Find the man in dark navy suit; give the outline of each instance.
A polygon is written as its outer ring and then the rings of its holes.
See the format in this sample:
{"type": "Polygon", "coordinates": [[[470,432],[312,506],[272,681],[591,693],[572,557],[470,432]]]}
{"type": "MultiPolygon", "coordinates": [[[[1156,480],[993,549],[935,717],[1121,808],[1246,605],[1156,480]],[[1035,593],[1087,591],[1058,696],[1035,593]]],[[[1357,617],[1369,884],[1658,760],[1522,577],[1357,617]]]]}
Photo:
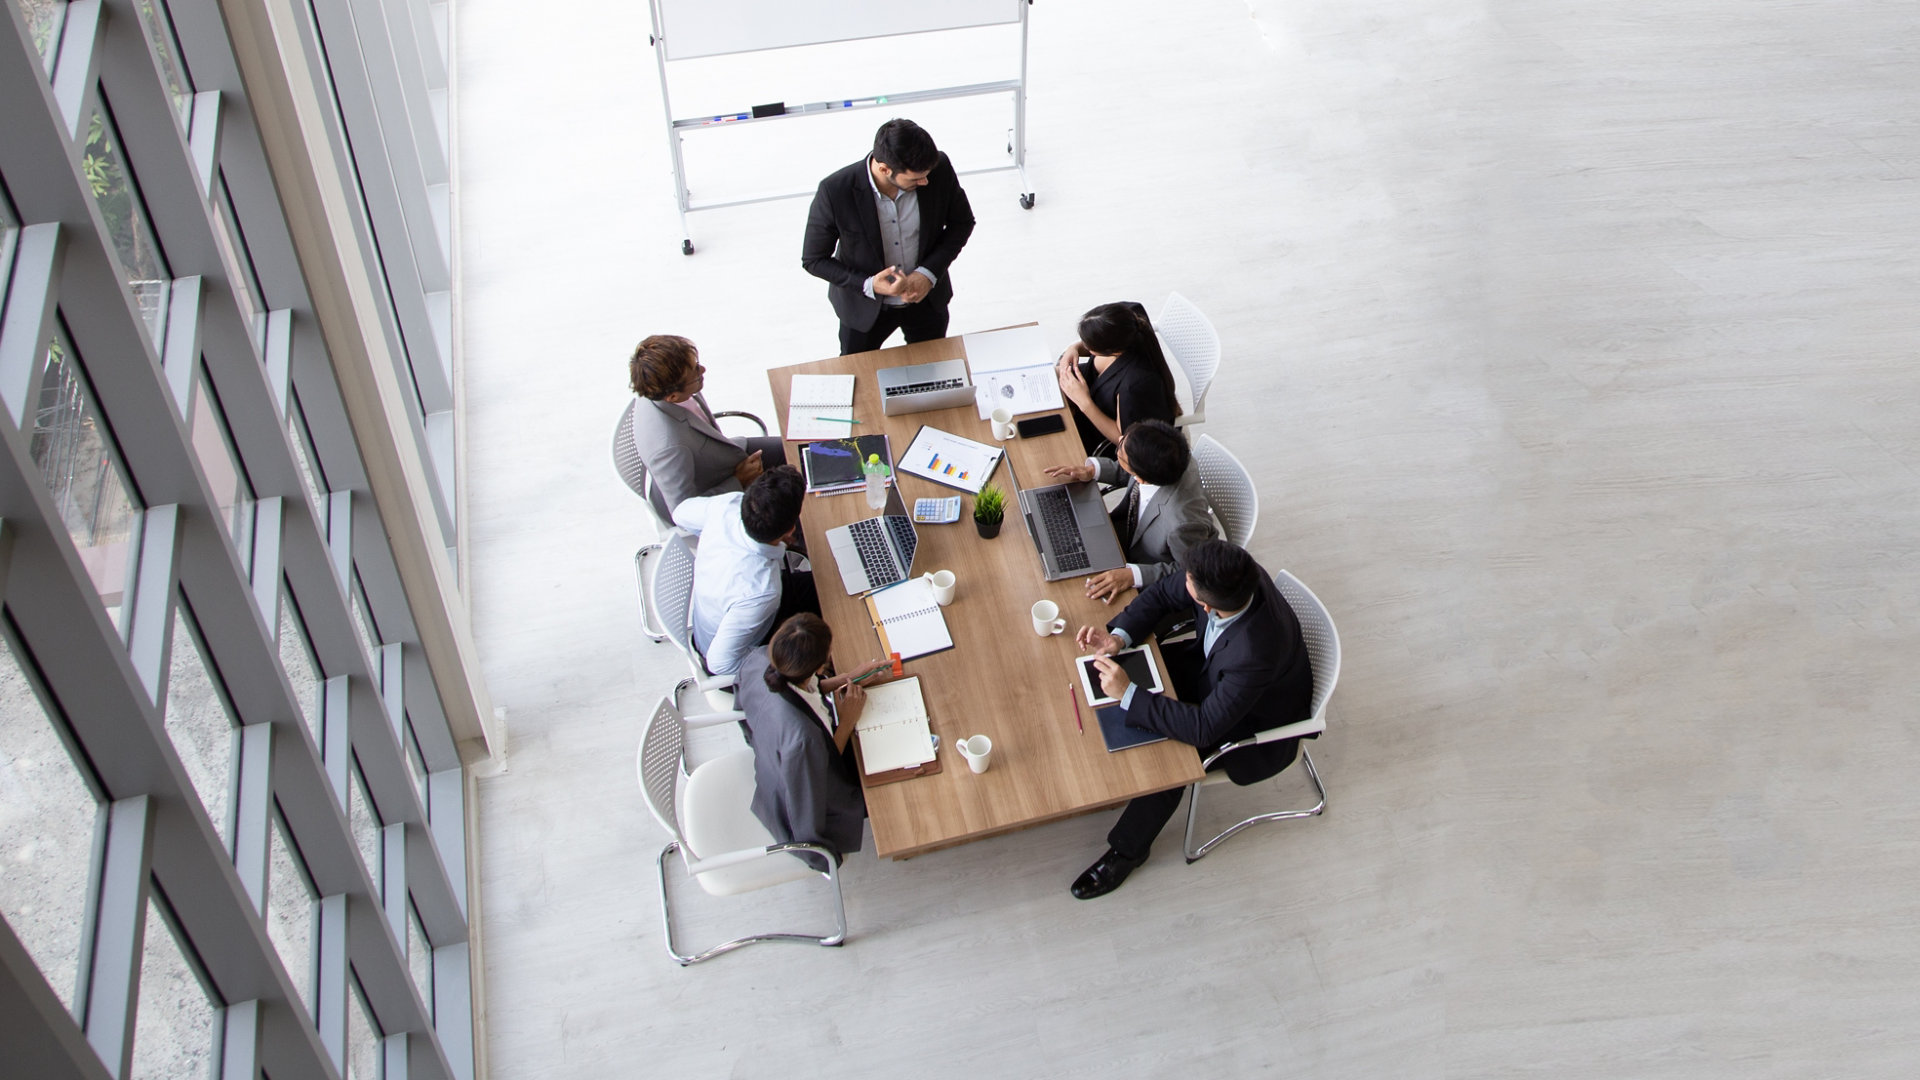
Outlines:
{"type": "Polygon", "coordinates": [[[839,319],[841,355],[878,349],[895,329],[902,329],[907,343],[946,337],[949,303],[953,291],[948,269],[971,235],[975,222],[969,202],[946,155],[939,152],[930,134],[908,119],[890,119],[878,129],[870,156],[833,173],[819,184],[809,212],[800,260],[807,272],[828,282],[830,300],[839,319]]]}
{"type": "MultiPolygon", "coordinates": [[[[1136,596],[1105,630],[1083,626],[1078,633],[1079,645],[1097,654],[1103,692],[1120,700],[1128,724],[1199,747],[1203,757],[1224,744],[1307,718],[1311,709],[1312,673],[1299,622],[1268,574],[1244,549],[1222,540],[1206,540],[1187,549],[1183,575],[1168,574],[1136,596]],[[1121,665],[1105,657],[1146,638],[1157,627],[1191,617],[1196,633],[1194,640],[1162,647],[1169,677],[1180,701],[1132,685],[1121,665]]],[[[1179,806],[1183,788],[1133,798],[1108,836],[1109,850],[1071,884],[1074,897],[1089,900],[1114,890],[1148,857],[1151,843],[1179,806]]],[[[1277,775],[1297,757],[1297,738],[1233,751],[1216,763],[1236,784],[1249,784],[1277,775]]]]}

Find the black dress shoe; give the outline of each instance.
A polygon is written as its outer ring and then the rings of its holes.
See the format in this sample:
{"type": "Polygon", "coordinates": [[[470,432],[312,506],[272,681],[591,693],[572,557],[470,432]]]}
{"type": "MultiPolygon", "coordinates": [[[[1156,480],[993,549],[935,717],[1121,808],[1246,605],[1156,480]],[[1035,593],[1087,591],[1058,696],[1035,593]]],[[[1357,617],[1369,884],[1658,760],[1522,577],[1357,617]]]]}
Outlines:
{"type": "Polygon", "coordinates": [[[1076,899],[1087,900],[1106,895],[1119,887],[1134,870],[1145,862],[1147,858],[1132,859],[1111,848],[1075,880],[1069,889],[1076,899]]]}

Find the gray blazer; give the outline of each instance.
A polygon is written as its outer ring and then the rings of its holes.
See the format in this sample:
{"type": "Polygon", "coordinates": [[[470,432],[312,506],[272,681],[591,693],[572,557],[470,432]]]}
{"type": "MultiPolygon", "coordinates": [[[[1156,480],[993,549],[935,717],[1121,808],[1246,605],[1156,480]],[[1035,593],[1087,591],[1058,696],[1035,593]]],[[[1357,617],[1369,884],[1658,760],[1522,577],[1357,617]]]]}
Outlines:
{"type": "MultiPolygon", "coordinates": [[[[1176,484],[1160,488],[1150,503],[1142,510],[1132,537],[1120,536],[1129,563],[1139,566],[1143,590],[1170,573],[1178,573],[1188,547],[1214,536],[1214,527],[1209,514],[1209,506],[1200,482],[1197,463],[1192,462],[1176,484]]],[[[1097,478],[1104,485],[1116,485],[1125,482],[1130,487],[1139,483],[1110,458],[1095,458],[1097,478]]]]}
{"type": "MultiPolygon", "coordinates": [[[[790,688],[778,693],[768,688],[763,675],[769,666],[765,647],[748,652],[738,668],[736,706],[747,715],[743,725],[755,756],[756,789],[751,808],[778,842],[804,842],[824,845],[841,857],[861,849],[866,808],[851,752],[836,751],[832,737],[804,702],[790,688]]],[[[812,866],[818,857],[802,855],[812,866]]],[[[814,868],[825,872],[824,862],[814,868]]]]}
{"type": "Polygon", "coordinates": [[[703,421],[681,405],[643,398],[636,403],[632,423],[634,445],[654,482],[655,506],[663,520],[670,520],[673,511],[685,498],[714,495],[743,490],[733,471],[746,456],[745,441],[729,438],[718,429],[702,393],[693,397],[706,417],[703,421]]]}

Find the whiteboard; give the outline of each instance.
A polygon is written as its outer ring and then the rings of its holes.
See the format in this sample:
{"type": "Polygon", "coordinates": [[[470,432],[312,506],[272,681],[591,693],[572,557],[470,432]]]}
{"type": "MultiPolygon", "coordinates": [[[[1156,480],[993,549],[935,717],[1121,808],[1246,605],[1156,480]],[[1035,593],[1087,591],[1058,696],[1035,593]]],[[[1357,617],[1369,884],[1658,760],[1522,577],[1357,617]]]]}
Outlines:
{"type": "Polygon", "coordinates": [[[668,60],[678,60],[804,45],[1019,22],[1023,0],[655,0],[661,21],[661,34],[668,60]]]}

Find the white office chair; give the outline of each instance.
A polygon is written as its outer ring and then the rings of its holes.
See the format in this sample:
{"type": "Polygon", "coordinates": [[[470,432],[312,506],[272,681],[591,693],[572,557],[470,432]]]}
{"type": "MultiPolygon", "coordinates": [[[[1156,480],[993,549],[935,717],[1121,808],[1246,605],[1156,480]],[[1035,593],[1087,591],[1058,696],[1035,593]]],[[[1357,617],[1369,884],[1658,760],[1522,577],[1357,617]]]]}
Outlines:
{"type": "Polygon", "coordinates": [[[636,572],[640,583],[643,631],[651,636],[657,632],[676,646],[687,660],[694,683],[706,694],[709,702],[716,711],[730,710],[734,707],[732,691],[735,675],[711,675],[693,636],[691,608],[694,572],[694,554],[685,537],[675,533],[658,546],[657,564],[650,577],[646,571],[650,549],[642,549],[636,556],[636,572]]]}
{"type": "Polygon", "coordinates": [[[725,712],[687,716],[675,704],[680,691],[690,688],[690,679],[658,704],[641,737],[636,760],[639,782],[650,810],[672,838],[657,857],[667,952],[683,967],[759,941],[782,941],[838,947],[845,940],[848,922],[833,852],[818,844],[777,842],[750,809],[756,786],[752,749],[738,749],[687,770],[686,729],[733,723],[745,718],[741,712],[725,712]],[[821,874],[833,887],[836,931],[824,936],[777,932],[748,935],[687,955],[676,949],[668,887],[668,858],[678,852],[688,875],[711,896],[737,895],[821,874]],[[823,873],[811,869],[794,852],[812,852],[824,857],[828,869],[823,873]]]}
{"type": "MultiPolygon", "coordinates": [[[[653,513],[661,535],[676,531],[665,497],[654,483],[639,453],[632,434],[633,414],[641,399],[635,396],[627,404],[616,426],[612,444],[614,463],[620,476],[633,492],[644,500],[653,513]]],[[[741,411],[723,411],[714,414],[716,424],[723,418],[742,418],[752,422],[763,436],[768,432],[764,421],[753,414],[741,411]]]]}
{"type": "Polygon", "coordinates": [[[1191,426],[1205,422],[1205,398],[1219,366],[1221,351],[1219,336],[1212,324],[1190,301],[1177,292],[1170,293],[1154,324],[1167,350],[1185,373],[1193,399],[1191,409],[1176,419],[1177,426],[1191,426]]]}
{"type": "Polygon", "coordinates": [[[1193,443],[1192,454],[1198,468],[1202,488],[1228,540],[1244,549],[1249,545],[1257,525],[1259,509],[1258,495],[1250,474],[1232,453],[1209,435],[1199,435],[1193,443]]]}
{"type": "MultiPolygon", "coordinates": [[[[1318,734],[1325,731],[1328,702],[1338,680],[1342,655],[1337,630],[1326,608],[1308,588],[1286,570],[1273,574],[1276,585],[1298,618],[1311,665],[1313,686],[1309,718],[1260,733],[1252,739],[1224,745],[1206,758],[1202,766],[1209,767],[1230,752],[1243,747],[1318,734]]],[[[1318,795],[1318,802],[1309,809],[1262,813],[1239,821],[1196,848],[1194,838],[1201,788],[1229,781],[1224,771],[1209,772],[1203,781],[1190,785],[1184,851],[1188,864],[1195,862],[1233,834],[1257,824],[1319,815],[1326,809],[1327,791],[1312,761],[1305,742],[1301,742],[1299,756],[1318,795]]]]}

